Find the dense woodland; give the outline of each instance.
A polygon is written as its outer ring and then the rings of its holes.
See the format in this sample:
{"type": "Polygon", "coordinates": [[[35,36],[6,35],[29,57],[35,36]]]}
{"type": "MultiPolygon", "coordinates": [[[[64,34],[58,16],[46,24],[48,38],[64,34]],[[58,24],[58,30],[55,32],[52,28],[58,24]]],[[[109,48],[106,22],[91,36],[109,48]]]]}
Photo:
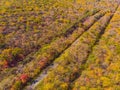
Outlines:
{"type": "Polygon", "coordinates": [[[119,0],[0,0],[0,90],[120,90],[120,9],[119,0]]]}

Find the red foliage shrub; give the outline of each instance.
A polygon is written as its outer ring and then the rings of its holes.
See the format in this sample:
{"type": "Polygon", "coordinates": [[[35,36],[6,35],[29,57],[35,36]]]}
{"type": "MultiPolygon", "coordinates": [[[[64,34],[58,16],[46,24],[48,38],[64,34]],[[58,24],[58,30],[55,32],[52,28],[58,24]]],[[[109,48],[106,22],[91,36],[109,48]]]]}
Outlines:
{"type": "Polygon", "coordinates": [[[39,61],[40,69],[42,69],[46,67],[48,63],[48,59],[46,58],[43,59],[39,61]]]}
{"type": "Polygon", "coordinates": [[[20,79],[22,83],[26,83],[29,77],[27,74],[22,74],[20,77],[20,79]]]}

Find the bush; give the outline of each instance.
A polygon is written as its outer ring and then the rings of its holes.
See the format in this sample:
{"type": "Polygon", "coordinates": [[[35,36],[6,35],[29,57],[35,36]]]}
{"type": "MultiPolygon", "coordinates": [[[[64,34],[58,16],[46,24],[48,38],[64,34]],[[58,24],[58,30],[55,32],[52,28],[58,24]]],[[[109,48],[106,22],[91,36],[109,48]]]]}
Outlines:
{"type": "Polygon", "coordinates": [[[22,74],[20,77],[20,79],[23,84],[26,83],[26,82],[28,79],[29,78],[27,74],[22,74]]]}
{"type": "Polygon", "coordinates": [[[23,52],[21,48],[12,48],[8,49],[4,49],[0,55],[0,62],[3,67],[7,67],[12,65],[13,63],[13,65],[18,61],[22,59],[23,59],[23,53],[22,55],[23,52]]]}
{"type": "Polygon", "coordinates": [[[11,90],[21,90],[21,83],[22,85],[21,81],[16,81],[16,83],[12,86],[11,90]]]}

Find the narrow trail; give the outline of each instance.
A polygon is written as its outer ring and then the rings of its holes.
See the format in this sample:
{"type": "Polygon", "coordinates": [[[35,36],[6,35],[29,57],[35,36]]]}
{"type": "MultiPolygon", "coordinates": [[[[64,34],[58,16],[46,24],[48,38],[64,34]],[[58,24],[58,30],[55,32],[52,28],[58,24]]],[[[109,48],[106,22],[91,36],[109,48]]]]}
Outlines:
{"type": "MultiPolygon", "coordinates": [[[[51,64],[50,64],[46,67],[42,73],[41,72],[39,76],[37,76],[37,78],[33,80],[31,84],[26,87],[25,86],[25,90],[34,90],[35,86],[42,80],[43,80],[43,78],[47,76],[48,73],[51,68],[55,68],[57,65],[53,63],[51,64]]],[[[80,35],[69,45],[68,44],[68,48],[67,46],[57,57],[55,57],[53,61],[55,61],[55,59],[59,57],[70,47],[81,37],[83,33],[85,33],[88,29],[89,31],[89,28],[93,25],[95,25],[93,24],[105,15],[105,14],[101,15],[100,16],[100,17],[96,19],[91,23],[89,23],[91,24],[87,26],[89,27],[85,27],[85,31],[80,35]]]]}
{"type": "MultiPolygon", "coordinates": [[[[88,55],[87,56],[86,61],[85,59],[83,63],[82,61],[82,65],[85,65],[87,61],[89,56],[91,53],[92,51],[93,53],[93,48],[98,44],[101,38],[104,34],[106,29],[110,23],[114,15],[119,7],[119,5],[118,5],[115,10],[114,12],[110,17],[110,18],[106,24],[105,27],[103,27],[101,32],[100,33],[93,46],[92,46],[90,51],[88,55]]],[[[82,69],[79,74],[76,78],[73,78],[75,79],[70,82],[68,90],[73,90],[73,87],[76,80],[80,77],[82,73],[86,68],[85,67],[83,68],[82,69]]]]}

